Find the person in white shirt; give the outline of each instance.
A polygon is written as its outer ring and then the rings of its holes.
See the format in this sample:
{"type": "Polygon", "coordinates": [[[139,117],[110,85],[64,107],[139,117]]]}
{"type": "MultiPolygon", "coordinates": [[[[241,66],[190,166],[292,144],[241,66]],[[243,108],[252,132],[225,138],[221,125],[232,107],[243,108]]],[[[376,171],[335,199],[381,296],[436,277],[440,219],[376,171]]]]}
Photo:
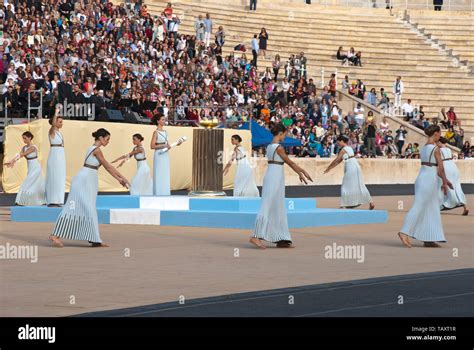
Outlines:
{"type": "Polygon", "coordinates": [[[253,65],[256,69],[257,67],[257,59],[259,51],[259,44],[257,38],[257,34],[255,34],[251,42],[253,59],[252,62],[252,67],[253,65]]]}
{"type": "Polygon", "coordinates": [[[403,115],[407,116],[406,117],[407,122],[408,121],[414,117],[414,107],[411,103],[411,99],[408,99],[406,103],[403,104],[401,108],[402,110],[403,115]]]}
{"type": "Polygon", "coordinates": [[[209,46],[210,42],[211,33],[212,33],[213,22],[208,12],[206,15],[206,17],[204,20],[205,28],[205,32],[204,39],[206,47],[209,46]]]}
{"type": "Polygon", "coordinates": [[[403,79],[399,75],[393,85],[394,103],[394,108],[396,112],[400,109],[402,96],[404,89],[404,85],[401,79],[403,79]]]}
{"type": "Polygon", "coordinates": [[[364,123],[364,109],[361,104],[362,103],[358,103],[356,107],[354,108],[355,120],[360,128],[362,128],[364,123]]]}

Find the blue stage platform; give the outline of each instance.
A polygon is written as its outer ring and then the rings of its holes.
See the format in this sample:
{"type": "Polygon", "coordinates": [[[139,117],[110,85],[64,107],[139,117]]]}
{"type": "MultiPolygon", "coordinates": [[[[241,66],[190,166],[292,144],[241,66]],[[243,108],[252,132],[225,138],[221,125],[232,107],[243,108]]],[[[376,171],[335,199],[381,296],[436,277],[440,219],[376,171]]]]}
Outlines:
{"type": "MultiPolygon", "coordinates": [[[[213,198],[201,198],[182,196],[157,197],[151,196],[105,195],[98,196],[96,205],[100,224],[121,224],[202,227],[252,229],[260,206],[260,198],[242,198],[235,197],[213,198]]],[[[286,198],[286,206],[290,228],[328,226],[379,223],[387,222],[388,216],[387,211],[377,210],[335,209],[323,208],[317,208],[317,201],[313,198],[286,198]]],[[[11,207],[11,220],[18,222],[54,222],[62,209],[42,207],[11,207]]]]}

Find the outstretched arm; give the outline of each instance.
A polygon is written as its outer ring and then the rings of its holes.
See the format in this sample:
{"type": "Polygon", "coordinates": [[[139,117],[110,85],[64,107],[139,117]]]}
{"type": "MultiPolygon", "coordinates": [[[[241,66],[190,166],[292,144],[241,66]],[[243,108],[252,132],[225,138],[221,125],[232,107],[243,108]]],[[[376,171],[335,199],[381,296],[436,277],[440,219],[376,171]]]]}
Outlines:
{"type": "Polygon", "coordinates": [[[17,161],[23,157],[25,157],[31,153],[35,151],[35,147],[30,147],[29,149],[25,151],[21,150],[19,154],[18,152],[10,161],[4,163],[4,165],[5,165],[9,168],[13,167],[17,161]]]}
{"type": "Polygon", "coordinates": [[[299,175],[300,181],[306,184],[309,182],[314,182],[309,174],[309,173],[299,166],[288,157],[283,147],[278,147],[276,151],[285,163],[289,165],[291,169],[297,173],[299,175]]]}
{"type": "Polygon", "coordinates": [[[99,160],[100,164],[104,166],[104,167],[114,178],[118,180],[121,185],[127,188],[129,188],[130,185],[127,179],[122,175],[107,161],[103,155],[102,151],[100,149],[96,149],[93,153],[94,156],[99,160]]]}
{"type": "Polygon", "coordinates": [[[231,158],[224,168],[223,171],[223,175],[226,175],[228,172],[232,164],[236,158],[237,156],[237,149],[234,149],[234,151],[231,157],[231,158]]]}
{"type": "Polygon", "coordinates": [[[117,167],[117,168],[121,167],[124,163],[126,161],[132,157],[137,154],[142,153],[143,148],[141,147],[134,149],[131,152],[121,156],[110,163],[113,164],[123,159],[123,160],[117,167]]]}
{"type": "Polygon", "coordinates": [[[341,150],[338,155],[330,164],[324,172],[324,174],[328,173],[328,172],[342,162],[343,158],[343,155],[346,153],[345,150],[341,150]]]}

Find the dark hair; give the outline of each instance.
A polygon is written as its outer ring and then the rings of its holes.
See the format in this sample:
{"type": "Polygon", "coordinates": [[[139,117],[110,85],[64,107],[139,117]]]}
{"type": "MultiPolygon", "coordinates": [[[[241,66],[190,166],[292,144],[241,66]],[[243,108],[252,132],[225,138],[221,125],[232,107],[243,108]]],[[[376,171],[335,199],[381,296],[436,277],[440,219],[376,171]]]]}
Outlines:
{"type": "MultiPolygon", "coordinates": [[[[53,125],[53,121],[54,117],[52,117],[48,119],[48,123],[51,125],[53,125]]],[[[58,118],[62,118],[62,119],[64,118],[60,115],[59,115],[55,117],[58,118]]]]}
{"type": "Polygon", "coordinates": [[[349,140],[347,136],[343,135],[341,135],[337,137],[337,141],[341,141],[345,143],[348,143],[349,140]]]}
{"type": "Polygon", "coordinates": [[[92,133],[92,137],[94,137],[96,141],[97,140],[101,137],[105,137],[110,135],[110,134],[106,129],[102,128],[99,129],[92,133]]]}
{"type": "Polygon", "coordinates": [[[164,114],[155,114],[152,119],[152,124],[157,125],[159,120],[163,117],[164,117],[164,114]]]}
{"type": "Polygon", "coordinates": [[[33,139],[34,137],[34,135],[29,131],[27,131],[23,133],[22,136],[29,137],[27,138],[33,139]]]}
{"type": "Polygon", "coordinates": [[[281,132],[286,132],[287,130],[287,129],[283,124],[279,123],[280,124],[275,124],[271,130],[272,135],[276,136],[277,135],[281,132]]]}
{"type": "Polygon", "coordinates": [[[231,138],[235,139],[239,142],[242,142],[242,138],[237,134],[233,134],[231,138]]]}
{"type": "Polygon", "coordinates": [[[137,133],[133,135],[133,138],[137,138],[138,140],[143,141],[144,139],[142,135],[138,133],[137,133]]]}
{"type": "Polygon", "coordinates": [[[435,132],[440,132],[441,129],[440,128],[438,125],[431,125],[424,129],[424,133],[429,137],[433,136],[435,132]]]}
{"type": "Polygon", "coordinates": [[[448,142],[446,138],[444,137],[440,137],[439,141],[443,144],[446,144],[448,142]]]}

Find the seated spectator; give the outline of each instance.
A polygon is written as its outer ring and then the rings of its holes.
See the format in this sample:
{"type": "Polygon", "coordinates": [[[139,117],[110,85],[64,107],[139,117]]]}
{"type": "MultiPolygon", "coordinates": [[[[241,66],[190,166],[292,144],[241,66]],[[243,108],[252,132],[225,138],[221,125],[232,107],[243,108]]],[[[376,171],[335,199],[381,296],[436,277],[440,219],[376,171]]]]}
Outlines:
{"type": "Polygon", "coordinates": [[[358,125],[359,128],[362,128],[364,124],[365,120],[364,112],[364,108],[362,107],[361,103],[357,103],[357,105],[354,109],[355,120],[358,125]]]}
{"type": "Polygon", "coordinates": [[[377,107],[381,109],[385,112],[386,111],[388,111],[389,107],[389,99],[387,94],[384,89],[385,88],[381,88],[380,91],[380,98],[377,104],[377,107]]]}
{"type": "Polygon", "coordinates": [[[414,116],[414,107],[411,103],[411,99],[408,99],[407,102],[402,105],[402,112],[405,117],[406,122],[407,121],[410,121],[414,116]]]}
{"type": "Polygon", "coordinates": [[[341,45],[337,51],[336,58],[339,60],[341,60],[343,65],[347,65],[348,61],[348,57],[346,53],[345,55],[343,52],[343,48],[341,45]]]}
{"type": "Polygon", "coordinates": [[[342,88],[347,92],[349,92],[350,86],[350,84],[348,75],[345,75],[345,77],[342,83],[342,88]]]}
{"type": "Polygon", "coordinates": [[[372,88],[368,94],[367,97],[367,102],[372,105],[375,106],[377,105],[377,94],[375,88],[372,88]]]}
{"type": "Polygon", "coordinates": [[[412,153],[411,158],[416,159],[420,159],[420,154],[419,145],[418,143],[414,143],[412,149],[412,153]]]}
{"type": "Polygon", "coordinates": [[[448,120],[449,126],[453,126],[452,127],[458,124],[458,121],[456,113],[454,111],[454,107],[450,107],[447,113],[446,112],[446,116],[448,120]]]}

